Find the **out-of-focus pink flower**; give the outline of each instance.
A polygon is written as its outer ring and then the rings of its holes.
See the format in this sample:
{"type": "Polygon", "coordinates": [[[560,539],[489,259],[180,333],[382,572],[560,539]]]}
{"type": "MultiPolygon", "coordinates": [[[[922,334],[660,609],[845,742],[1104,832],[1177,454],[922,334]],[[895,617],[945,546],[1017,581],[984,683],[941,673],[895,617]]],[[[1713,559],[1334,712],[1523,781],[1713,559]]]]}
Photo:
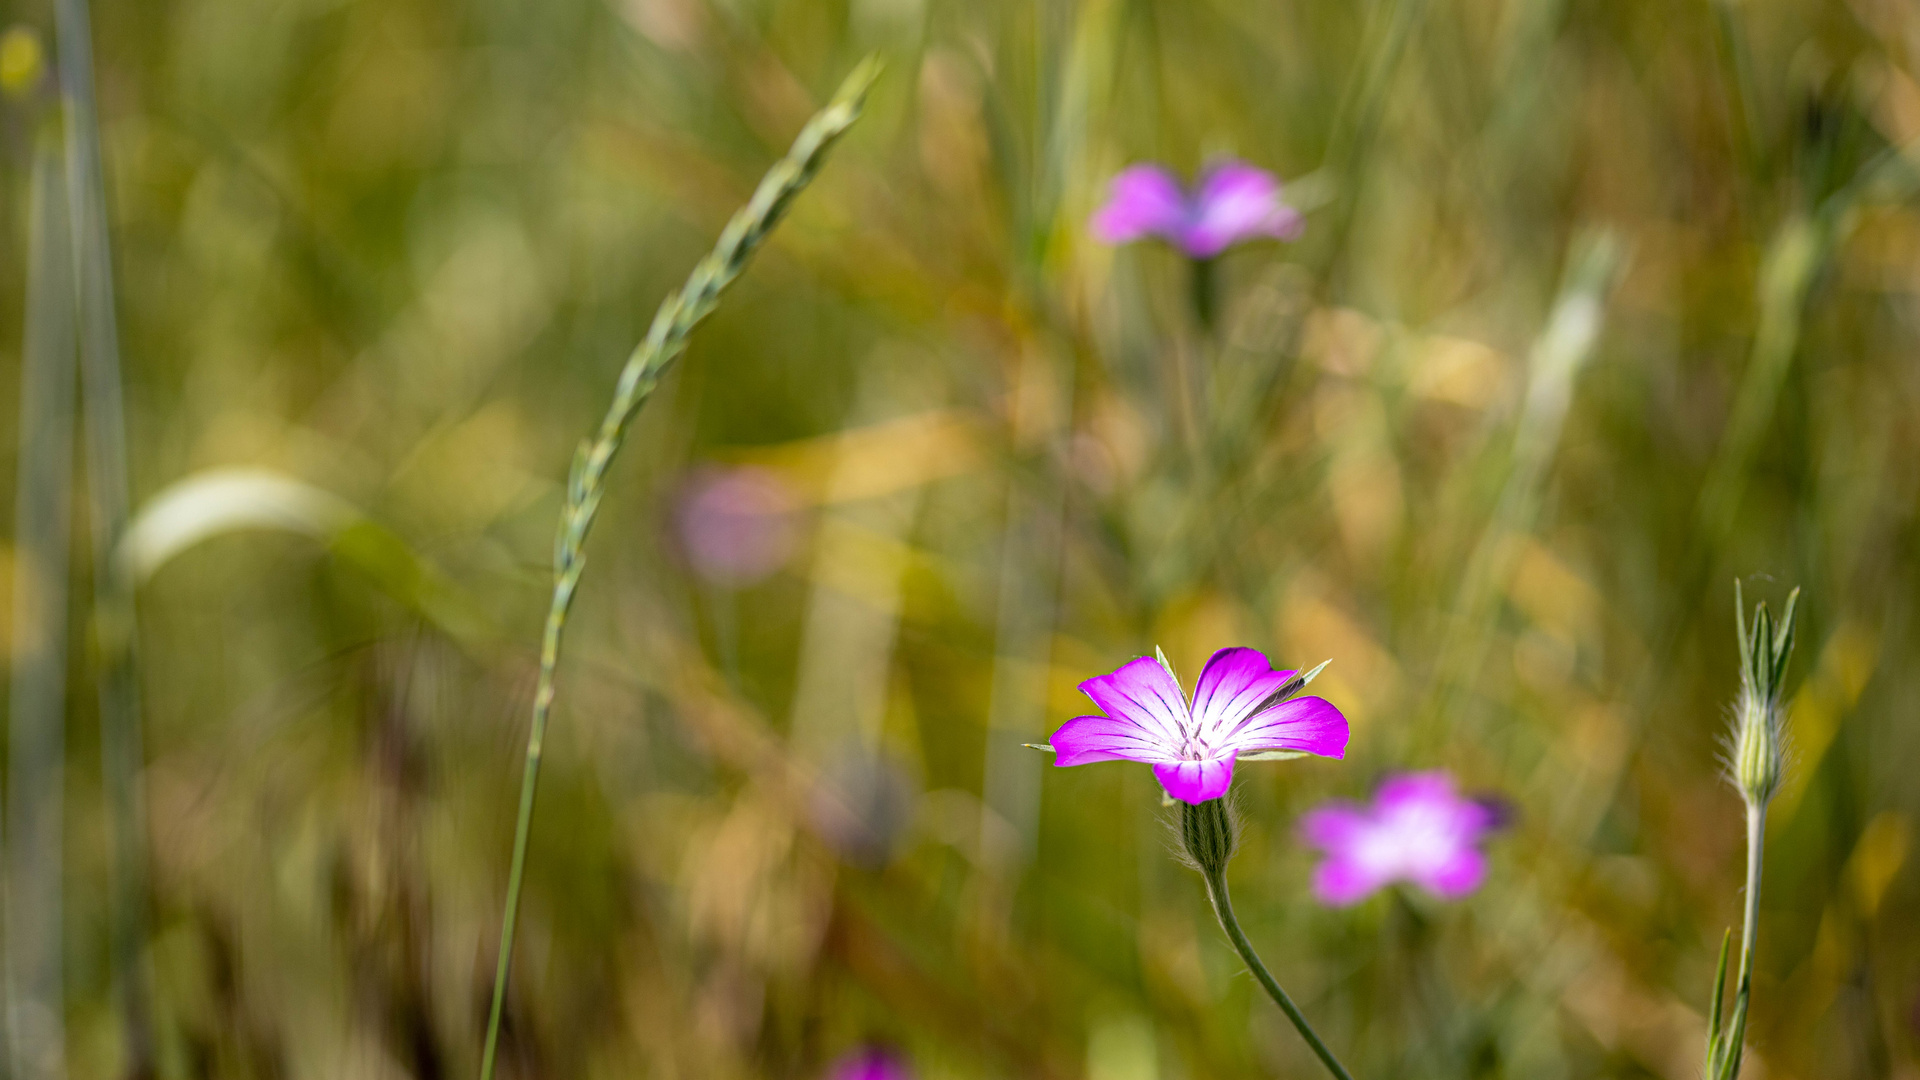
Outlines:
{"type": "Polygon", "coordinates": [[[1294,670],[1273,671],[1265,655],[1251,648],[1228,648],[1214,653],[1199,676],[1191,704],[1167,666],[1153,657],[1136,658],[1110,674],[1082,682],[1079,688],[1107,715],[1075,717],[1054,733],[1050,742],[1059,767],[1122,759],[1153,764],[1156,777],[1170,796],[1194,805],[1223,796],[1231,785],[1234,762],[1238,757],[1274,751],[1291,751],[1335,758],[1343,756],[1348,739],[1348,722],[1333,705],[1317,697],[1274,698],[1296,676],[1294,670]]]}
{"type": "Polygon", "coordinates": [[[914,1072],[902,1056],[892,1050],[879,1046],[866,1046],[841,1057],[830,1067],[826,1075],[827,1080],[914,1080],[914,1072]]]}
{"type": "Polygon", "coordinates": [[[1216,162],[1203,171],[1192,191],[1187,191],[1169,169],[1154,164],[1133,165],[1113,177],[1108,200],[1094,215],[1090,224],[1096,238],[1110,244],[1128,243],[1151,236],[1162,238],[1195,259],[1210,259],[1236,243],[1263,237],[1294,239],[1305,225],[1300,213],[1283,201],[1281,184],[1271,173],[1235,159],[1216,162]]]}
{"type": "Polygon", "coordinates": [[[1328,853],[1312,877],[1315,894],[1328,905],[1351,905],[1394,881],[1410,881],[1447,900],[1462,898],[1479,886],[1487,870],[1486,856],[1474,845],[1501,824],[1501,812],[1494,803],[1457,796],[1451,777],[1442,771],[1391,776],[1380,788],[1371,807],[1337,802],[1314,810],[1302,820],[1300,832],[1305,842],[1328,853]]]}
{"type": "Polygon", "coordinates": [[[676,522],[680,544],[690,564],[701,576],[721,586],[736,587],[753,584],[781,568],[792,554],[798,538],[797,497],[775,473],[756,467],[725,468],[709,466],[696,470],[686,484],[677,507],[676,522]]]}

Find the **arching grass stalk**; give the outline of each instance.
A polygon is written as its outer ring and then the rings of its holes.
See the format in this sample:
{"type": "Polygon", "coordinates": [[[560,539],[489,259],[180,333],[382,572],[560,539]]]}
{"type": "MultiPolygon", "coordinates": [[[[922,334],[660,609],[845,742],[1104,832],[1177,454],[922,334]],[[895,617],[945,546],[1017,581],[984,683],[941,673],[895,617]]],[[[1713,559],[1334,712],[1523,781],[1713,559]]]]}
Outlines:
{"type": "Polygon", "coordinates": [[[494,986],[483,1052],[481,1080],[492,1080],[546,729],[555,693],[555,676],[563,632],[584,566],[583,544],[596,519],[607,471],[634,417],[672,363],[684,352],[690,332],[715,308],[720,295],[738,276],[797,195],[815,176],[831,146],[857,119],[880,65],[870,57],[849,75],[829,105],[809,120],[786,155],[766,173],[748,203],[729,220],[712,251],[698,263],[681,289],[664,299],[644,340],[633,351],[622,370],[613,399],[593,437],[583,441],[573,460],[555,542],[553,592],[544,631],[516,823],[494,986]]]}
{"type": "Polygon", "coordinates": [[[1241,928],[1233,910],[1224,872],[1234,850],[1236,837],[1225,799],[1214,799],[1198,804],[1182,803],[1182,833],[1186,852],[1205,880],[1209,899],[1219,922],[1242,960],[1331,1074],[1339,1080],[1354,1080],[1307,1020],[1303,1013],[1265,967],[1241,928]]]}

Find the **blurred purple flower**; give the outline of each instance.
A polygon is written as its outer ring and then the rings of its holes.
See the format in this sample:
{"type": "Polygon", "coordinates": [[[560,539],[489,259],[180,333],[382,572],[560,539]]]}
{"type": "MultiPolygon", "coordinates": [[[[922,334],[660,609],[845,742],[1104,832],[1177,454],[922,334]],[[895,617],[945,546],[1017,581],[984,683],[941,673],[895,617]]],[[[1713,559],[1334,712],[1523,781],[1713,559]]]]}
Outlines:
{"type": "Polygon", "coordinates": [[[892,1050],[879,1046],[867,1046],[844,1055],[831,1066],[826,1074],[827,1080],[913,1080],[915,1074],[903,1057],[892,1050]]]}
{"type": "Polygon", "coordinates": [[[681,547],[694,569],[709,582],[729,587],[751,585],[778,570],[790,557],[798,539],[797,498],[787,484],[769,470],[750,466],[731,468],[708,466],[696,470],[687,482],[678,502],[676,522],[681,547]]]}
{"type": "Polygon", "coordinates": [[[1263,237],[1292,239],[1298,236],[1304,224],[1301,214],[1282,200],[1280,183],[1271,173],[1237,160],[1227,159],[1212,164],[1202,172],[1192,192],[1185,190],[1176,176],[1162,166],[1142,164],[1129,167],[1112,178],[1108,201],[1094,214],[1090,224],[1096,238],[1108,244],[1129,243],[1152,235],[1167,241],[1195,259],[1210,259],[1236,243],[1263,237]]]}
{"type": "Polygon", "coordinates": [[[1107,715],[1075,717],[1054,733],[1051,742],[1059,768],[1112,759],[1149,763],[1168,795],[1194,805],[1223,796],[1231,785],[1234,762],[1238,758],[1276,750],[1342,758],[1348,739],[1348,723],[1336,708],[1319,697],[1290,698],[1276,703],[1271,700],[1296,673],[1290,670],[1274,671],[1263,654],[1251,648],[1228,648],[1215,652],[1199,675],[1191,706],[1170,670],[1156,658],[1141,657],[1106,675],[1084,681],[1079,688],[1107,715]]]}
{"type": "Polygon", "coordinates": [[[1503,812],[1495,803],[1457,796],[1451,776],[1444,772],[1425,772],[1391,776],[1380,788],[1371,807],[1335,802],[1308,813],[1300,825],[1301,838],[1329,855],[1314,871],[1313,891],[1325,903],[1342,906],[1353,904],[1394,881],[1412,881],[1446,900],[1460,899],[1478,887],[1485,875],[1488,861],[1474,845],[1502,824],[1503,812]]]}

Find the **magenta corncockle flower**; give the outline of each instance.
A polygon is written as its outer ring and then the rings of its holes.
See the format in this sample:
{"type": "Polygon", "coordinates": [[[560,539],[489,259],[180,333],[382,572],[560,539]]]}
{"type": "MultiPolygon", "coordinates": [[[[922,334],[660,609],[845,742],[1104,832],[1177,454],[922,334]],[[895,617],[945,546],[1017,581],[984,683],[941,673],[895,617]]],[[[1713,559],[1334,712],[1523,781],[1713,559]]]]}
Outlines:
{"type": "Polygon", "coordinates": [[[827,1080],[913,1080],[914,1072],[899,1054],[884,1047],[870,1045],[846,1054],[835,1062],[826,1073],[827,1080]]]}
{"type": "Polygon", "coordinates": [[[798,543],[798,500],[792,489],[770,470],[751,466],[729,468],[704,466],[693,471],[682,492],[675,512],[679,542],[689,563],[704,578],[722,586],[739,587],[761,581],[784,565],[798,543]]]}
{"type": "Polygon", "coordinates": [[[1412,882],[1445,899],[1460,899],[1478,887],[1485,875],[1488,861],[1475,844],[1501,825],[1502,814],[1496,804],[1457,795],[1451,777],[1443,771],[1395,775],[1382,784],[1371,807],[1337,802],[1311,811],[1300,824],[1303,841],[1328,853],[1313,876],[1313,890],[1324,903],[1340,906],[1354,904],[1396,880],[1412,882]]]}
{"type": "Polygon", "coordinates": [[[1291,697],[1312,675],[1297,679],[1294,670],[1273,670],[1264,654],[1251,648],[1225,648],[1213,654],[1198,677],[1191,704],[1165,661],[1150,657],[1135,658],[1112,673],[1087,680],[1078,687],[1106,714],[1071,719],[1053,734],[1051,742],[1059,768],[1115,759],[1149,763],[1170,797],[1195,805],[1223,796],[1231,785],[1234,763],[1240,757],[1320,756],[1342,758],[1349,736],[1346,719],[1332,704],[1318,697],[1291,697]]]}
{"type": "Polygon", "coordinates": [[[1169,242],[1194,259],[1210,259],[1238,242],[1260,238],[1294,239],[1305,224],[1300,213],[1282,200],[1281,184],[1271,173],[1235,159],[1226,159],[1206,167],[1191,192],[1165,167],[1148,164],[1129,166],[1112,179],[1108,201],[1094,214],[1090,225],[1096,238],[1110,244],[1126,243],[1152,236],[1169,242]]]}

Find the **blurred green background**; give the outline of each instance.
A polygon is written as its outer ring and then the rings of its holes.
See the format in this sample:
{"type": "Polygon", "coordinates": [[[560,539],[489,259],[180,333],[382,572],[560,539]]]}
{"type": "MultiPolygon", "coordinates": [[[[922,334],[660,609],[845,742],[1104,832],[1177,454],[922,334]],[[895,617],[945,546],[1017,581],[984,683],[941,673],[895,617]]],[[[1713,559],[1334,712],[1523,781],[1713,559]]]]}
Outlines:
{"type": "MultiPolygon", "coordinates": [[[[477,1071],[556,514],[568,461],[649,319],[811,112],[866,52],[889,64],[866,115],[640,417],[614,472],[563,662],[503,1042],[503,1076],[810,1077],[858,1043],[897,1046],[923,1078],[1312,1076],[1316,1063],[1236,962],[1171,843],[1150,770],[1121,763],[1055,772],[1027,743],[1088,708],[1073,686],[1159,644],[1189,674],[1218,646],[1252,644],[1288,667],[1334,659],[1316,687],[1353,720],[1349,757],[1241,768],[1246,841],[1232,874],[1246,930],[1330,1041],[1362,1077],[1695,1077],[1718,937],[1739,915],[1743,825],[1718,746],[1736,684],[1732,580],[1758,600],[1805,588],[1791,721],[1796,757],[1772,818],[1749,1077],[1920,1079],[1920,723],[1920,521],[1920,9],[1899,0],[1086,0],[161,0],[98,4],[93,26],[136,513],[183,530],[151,550],[137,589],[151,898],[138,945],[152,1055],[131,1052],[109,949],[110,837],[92,659],[83,483],[70,591],[6,562],[15,604],[53,596],[70,610],[62,860],[11,872],[59,876],[64,1064],[10,1065],[34,1076],[445,1077],[477,1071]],[[1298,814],[1405,768],[1443,768],[1515,809],[1484,888],[1458,905],[1408,891],[1333,912],[1310,899],[1298,814]],[[1084,227],[1113,171],[1143,159],[1188,171],[1228,153],[1279,173],[1309,222],[1298,243],[1246,245],[1220,260],[1221,320],[1210,333],[1189,314],[1186,262],[1164,246],[1100,247],[1084,227]],[[769,577],[708,580],[679,528],[691,484],[742,464],[785,504],[769,577]]],[[[0,288],[4,476],[15,487],[34,143],[56,102],[46,87],[7,99],[0,288]]],[[[49,3],[21,0],[4,17],[54,39],[49,3]]]]}

